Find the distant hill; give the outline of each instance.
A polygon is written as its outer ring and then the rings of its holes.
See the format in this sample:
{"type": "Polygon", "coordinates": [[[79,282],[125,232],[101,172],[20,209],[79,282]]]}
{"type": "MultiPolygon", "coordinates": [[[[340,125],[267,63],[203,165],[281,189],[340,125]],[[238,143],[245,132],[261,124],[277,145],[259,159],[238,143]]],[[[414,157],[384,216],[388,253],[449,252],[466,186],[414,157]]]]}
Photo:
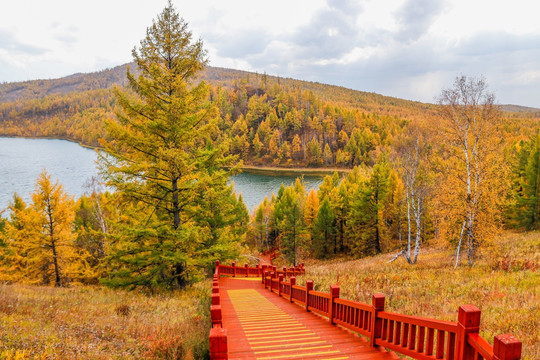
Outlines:
{"type": "MultiPolygon", "coordinates": [[[[402,113],[397,108],[408,107],[416,108],[417,111],[423,111],[433,106],[433,105],[380,95],[375,93],[359,91],[337,86],[273,76],[238,70],[215,67],[209,67],[201,73],[200,78],[212,84],[231,87],[242,78],[247,79],[248,82],[259,81],[264,77],[270,82],[278,82],[291,87],[298,87],[304,90],[310,90],[322,99],[358,107],[368,111],[375,111],[385,113],[402,113]]],[[[37,80],[0,84],[0,103],[43,98],[52,95],[63,95],[71,93],[111,88],[116,85],[122,86],[126,85],[126,72],[128,65],[132,71],[136,68],[133,62],[97,72],[89,73],[79,73],[57,79],[37,80]]]]}
{"type": "Polygon", "coordinates": [[[505,104],[504,105],[500,105],[502,110],[508,112],[521,113],[519,112],[532,113],[540,113],[540,108],[529,107],[517,105],[505,104]]]}
{"type": "MultiPolygon", "coordinates": [[[[330,85],[217,67],[208,67],[198,76],[210,84],[210,96],[220,108],[219,128],[222,139],[229,144],[231,153],[238,154],[247,165],[287,167],[350,167],[362,163],[371,165],[381,151],[385,151],[409,123],[420,120],[437,125],[437,105],[412,101],[330,85]]],[[[137,67],[131,63],[97,72],[71,75],[64,78],[0,84],[0,136],[49,137],[73,140],[89,146],[98,146],[105,135],[104,124],[106,120],[115,118],[115,98],[112,90],[114,86],[126,86],[126,73],[128,65],[132,71],[137,67]]],[[[540,110],[513,105],[504,105],[505,117],[513,132],[527,138],[522,129],[531,129],[540,117],[540,110]]]]}

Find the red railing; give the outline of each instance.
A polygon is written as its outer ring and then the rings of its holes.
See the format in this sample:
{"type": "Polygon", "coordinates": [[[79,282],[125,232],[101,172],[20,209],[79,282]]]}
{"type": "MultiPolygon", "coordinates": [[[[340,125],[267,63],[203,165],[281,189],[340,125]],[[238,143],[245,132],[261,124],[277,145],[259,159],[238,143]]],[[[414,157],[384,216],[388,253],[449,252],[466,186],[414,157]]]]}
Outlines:
{"type": "MultiPolygon", "coordinates": [[[[297,271],[304,273],[306,269],[302,266],[290,272],[288,270],[278,271],[273,267],[261,268],[262,280],[264,287],[295,304],[303,307],[307,310],[327,318],[330,322],[370,338],[370,346],[380,346],[415,359],[426,360],[517,360],[521,358],[522,343],[510,334],[495,336],[493,347],[479,335],[480,310],[472,305],[459,306],[458,322],[451,322],[393,313],[384,311],[385,297],[381,294],[372,295],[372,304],[365,304],[339,298],[339,286],[331,286],[328,293],[313,290],[313,281],[307,279],[306,286],[297,286],[295,276],[290,276],[289,282],[283,281],[287,276],[297,271]]],[[[218,264],[216,274],[230,275],[229,266],[225,267],[218,264]],[[222,271],[222,267],[228,270],[222,271]]],[[[212,342],[211,345],[211,359],[224,359],[212,356],[212,342]]],[[[249,270],[245,273],[249,276],[249,270]]]]}
{"type": "Polygon", "coordinates": [[[282,270],[277,270],[276,266],[268,265],[256,265],[256,267],[249,267],[248,264],[244,264],[244,266],[237,266],[233,261],[232,265],[220,265],[218,260],[217,263],[216,270],[219,275],[238,277],[262,277],[265,271],[273,271],[276,278],[280,275],[284,275],[284,278],[288,278],[299,275],[304,274],[305,272],[304,264],[301,264],[295,267],[287,268],[284,267],[282,270]]]}
{"type": "Polygon", "coordinates": [[[209,336],[210,354],[211,360],[228,360],[227,332],[226,329],[222,328],[222,319],[221,302],[219,288],[219,263],[218,263],[213,277],[212,296],[211,314],[212,328],[209,336]]]}

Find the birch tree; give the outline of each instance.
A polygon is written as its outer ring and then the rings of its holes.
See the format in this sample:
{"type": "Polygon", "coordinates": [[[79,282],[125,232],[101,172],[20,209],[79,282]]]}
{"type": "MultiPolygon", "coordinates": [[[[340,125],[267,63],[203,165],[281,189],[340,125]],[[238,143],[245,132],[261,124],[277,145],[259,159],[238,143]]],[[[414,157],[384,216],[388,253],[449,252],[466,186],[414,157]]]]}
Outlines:
{"type": "Polygon", "coordinates": [[[461,76],[456,78],[452,87],[443,90],[439,98],[442,138],[441,146],[442,154],[442,176],[439,188],[445,193],[446,203],[442,205],[455,211],[454,216],[446,217],[446,221],[457,230],[458,237],[455,266],[460,263],[462,247],[466,246],[468,264],[473,265],[476,250],[493,229],[497,228],[497,218],[500,213],[497,201],[500,196],[500,179],[505,174],[501,166],[502,140],[498,133],[497,126],[500,120],[500,112],[495,103],[495,95],[489,91],[485,80],[461,76]]]}
{"type": "Polygon", "coordinates": [[[430,147],[426,139],[425,130],[421,129],[420,126],[411,124],[397,144],[394,150],[394,159],[405,186],[406,217],[407,219],[407,248],[400,252],[396,257],[403,255],[409,264],[416,264],[419,253],[422,234],[422,220],[428,188],[428,164],[430,147]],[[414,233],[414,249],[411,254],[413,243],[413,231],[414,233]]]}

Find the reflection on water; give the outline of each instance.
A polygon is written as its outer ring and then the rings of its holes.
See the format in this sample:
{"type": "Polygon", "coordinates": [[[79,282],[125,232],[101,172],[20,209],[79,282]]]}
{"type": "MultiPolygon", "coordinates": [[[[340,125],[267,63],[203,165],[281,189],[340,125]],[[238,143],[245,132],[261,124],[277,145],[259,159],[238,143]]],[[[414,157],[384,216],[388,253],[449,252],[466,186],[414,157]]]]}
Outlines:
{"type": "MultiPolygon", "coordinates": [[[[8,206],[15,191],[28,203],[39,173],[45,168],[51,176],[53,181],[59,180],[66,192],[77,197],[84,193],[84,183],[93,176],[97,175],[96,163],[97,155],[94,150],[82,147],[75,143],[63,140],[44,139],[0,138],[0,211],[8,206]]],[[[232,178],[237,193],[241,193],[247,207],[250,212],[267,196],[270,198],[273,192],[277,194],[281,183],[288,185],[296,180],[296,175],[288,174],[287,175],[251,173],[244,172],[232,178]]],[[[319,187],[322,182],[322,176],[304,176],[306,190],[319,187]]]]}
{"type": "MultiPolygon", "coordinates": [[[[245,172],[235,176],[230,179],[234,182],[235,192],[237,193],[241,193],[245,203],[249,211],[252,212],[257,205],[263,201],[266,195],[270,200],[272,193],[277,193],[282,183],[286,186],[295,182],[297,176],[290,175],[284,176],[255,174],[253,173],[245,172]]],[[[305,187],[308,192],[312,188],[318,189],[318,188],[322,182],[323,178],[319,176],[304,176],[304,181],[305,187]]]]}

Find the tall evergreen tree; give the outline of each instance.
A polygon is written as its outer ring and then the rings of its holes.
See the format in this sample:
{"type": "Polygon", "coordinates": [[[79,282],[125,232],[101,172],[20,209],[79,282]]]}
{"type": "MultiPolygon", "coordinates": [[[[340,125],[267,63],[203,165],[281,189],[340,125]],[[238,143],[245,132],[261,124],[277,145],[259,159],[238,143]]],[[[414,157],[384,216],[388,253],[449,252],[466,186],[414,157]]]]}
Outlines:
{"type": "Polygon", "coordinates": [[[356,191],[351,208],[351,214],[352,230],[357,236],[355,252],[359,255],[368,255],[381,253],[381,243],[386,229],[383,214],[383,210],[390,191],[390,168],[384,156],[382,156],[374,167],[369,180],[360,185],[356,191]]]}
{"type": "MultiPolygon", "coordinates": [[[[274,213],[279,231],[280,246],[288,261],[296,266],[297,258],[297,250],[300,244],[300,241],[305,232],[303,221],[303,216],[301,196],[296,187],[289,186],[282,191],[281,190],[274,207],[274,213]]],[[[303,194],[303,186],[300,187],[303,194]]]]}
{"type": "Polygon", "coordinates": [[[517,200],[518,213],[516,214],[520,225],[528,230],[537,229],[540,225],[540,137],[537,136],[533,143],[534,145],[527,159],[522,181],[522,194],[517,200]]]}
{"type": "Polygon", "coordinates": [[[337,254],[337,240],[335,236],[335,224],[334,226],[335,215],[331,205],[329,199],[325,198],[322,202],[313,225],[313,250],[315,257],[320,258],[327,257],[332,252],[337,254]]]}
{"type": "Polygon", "coordinates": [[[115,91],[118,103],[122,110],[115,121],[107,122],[108,135],[112,140],[104,144],[106,155],[100,157],[105,177],[110,185],[132,202],[131,217],[116,238],[116,250],[111,257],[111,265],[116,269],[105,282],[118,286],[180,287],[203,270],[208,263],[223,256],[232,249],[233,239],[222,229],[232,226],[231,221],[219,217],[230,211],[234,204],[232,188],[227,185],[230,173],[235,171],[235,158],[224,155],[224,147],[218,144],[217,108],[208,101],[208,86],[203,82],[195,84],[196,75],[207,63],[206,55],[201,41],[192,41],[192,35],[170,1],[148,30],[139,47],[133,50],[133,56],[139,72],[138,76],[128,70],[127,76],[131,92],[115,91]],[[210,212],[218,217],[207,218],[210,212]]]}

